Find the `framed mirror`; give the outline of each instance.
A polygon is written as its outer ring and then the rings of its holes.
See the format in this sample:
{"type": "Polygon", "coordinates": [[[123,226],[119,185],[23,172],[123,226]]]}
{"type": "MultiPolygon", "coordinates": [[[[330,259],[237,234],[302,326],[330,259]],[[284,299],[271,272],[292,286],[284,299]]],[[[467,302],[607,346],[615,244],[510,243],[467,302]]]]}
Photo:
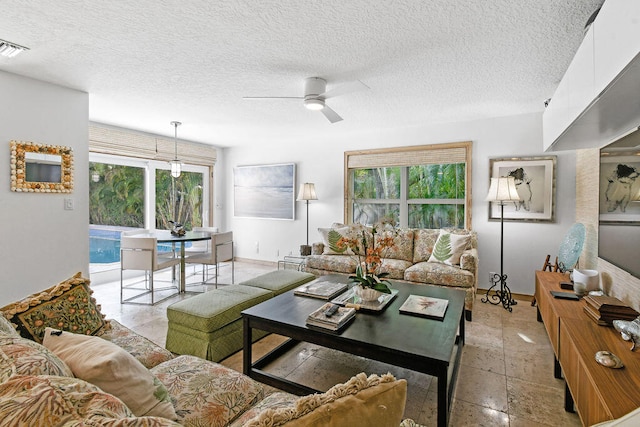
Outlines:
{"type": "Polygon", "coordinates": [[[10,141],[11,153],[10,159],[11,167],[11,191],[21,192],[64,193],[71,193],[73,189],[73,155],[71,147],[39,144],[31,142],[10,141]]]}

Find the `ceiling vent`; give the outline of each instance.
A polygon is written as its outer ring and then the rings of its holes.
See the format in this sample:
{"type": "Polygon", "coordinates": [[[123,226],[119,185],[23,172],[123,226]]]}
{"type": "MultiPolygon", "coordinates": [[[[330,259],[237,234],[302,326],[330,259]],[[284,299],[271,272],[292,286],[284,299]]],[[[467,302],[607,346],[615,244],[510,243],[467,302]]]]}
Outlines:
{"type": "Polygon", "coordinates": [[[30,49],[20,45],[4,40],[0,39],[0,56],[11,58],[16,56],[22,52],[30,49]]]}

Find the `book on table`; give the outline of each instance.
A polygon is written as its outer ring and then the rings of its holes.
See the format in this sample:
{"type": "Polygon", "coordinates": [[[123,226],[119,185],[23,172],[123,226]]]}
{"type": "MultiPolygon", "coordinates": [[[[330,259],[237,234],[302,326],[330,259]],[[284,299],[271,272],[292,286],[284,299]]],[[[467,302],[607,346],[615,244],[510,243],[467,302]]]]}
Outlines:
{"type": "Polygon", "coordinates": [[[331,303],[326,303],[318,309],[309,314],[306,323],[309,325],[323,328],[335,331],[341,328],[352,319],[355,318],[356,310],[353,308],[338,307],[334,314],[327,316],[326,314],[327,310],[335,305],[331,303]]]}
{"type": "Polygon", "coordinates": [[[448,300],[426,296],[414,295],[410,295],[399,309],[400,313],[412,315],[439,320],[444,318],[448,305],[448,300]]]}
{"type": "Polygon", "coordinates": [[[583,310],[597,323],[601,325],[612,325],[614,320],[632,320],[638,317],[639,313],[631,307],[613,296],[606,296],[586,295],[584,299],[586,303],[583,310]]]}
{"type": "Polygon", "coordinates": [[[298,287],[294,291],[295,295],[305,296],[327,300],[329,300],[340,294],[346,290],[348,286],[346,283],[341,283],[326,277],[321,277],[298,287]]]}

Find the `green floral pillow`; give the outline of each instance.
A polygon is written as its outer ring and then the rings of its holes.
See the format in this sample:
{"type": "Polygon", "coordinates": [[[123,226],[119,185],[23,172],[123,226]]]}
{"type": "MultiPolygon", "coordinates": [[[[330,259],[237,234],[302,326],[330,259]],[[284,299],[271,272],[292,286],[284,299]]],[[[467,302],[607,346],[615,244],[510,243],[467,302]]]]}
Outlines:
{"type": "Polygon", "coordinates": [[[461,256],[468,244],[471,237],[470,235],[463,235],[453,234],[442,230],[435,244],[431,255],[428,262],[437,262],[449,265],[459,265],[461,256]]]}
{"type": "Polygon", "coordinates": [[[78,273],[72,277],[40,293],[32,295],[18,302],[11,304],[0,309],[9,320],[16,325],[21,336],[42,343],[45,328],[50,327],[71,332],[89,335],[98,335],[109,328],[109,322],[104,320],[104,316],[100,311],[100,307],[91,296],[93,291],[89,288],[90,281],[78,273]]]}

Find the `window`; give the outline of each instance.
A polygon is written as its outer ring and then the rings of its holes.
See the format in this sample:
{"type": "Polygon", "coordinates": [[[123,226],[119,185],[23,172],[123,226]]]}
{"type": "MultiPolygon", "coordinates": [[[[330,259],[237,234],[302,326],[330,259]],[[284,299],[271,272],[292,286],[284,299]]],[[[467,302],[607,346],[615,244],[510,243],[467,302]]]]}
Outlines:
{"type": "Polygon", "coordinates": [[[345,218],[347,222],[370,224],[385,216],[393,217],[400,227],[421,228],[471,228],[470,206],[471,142],[349,152],[345,153],[347,196],[345,210],[345,218]]]}
{"type": "Polygon", "coordinates": [[[191,172],[186,171],[182,173],[179,179],[173,179],[170,174],[170,170],[156,170],[156,184],[155,188],[156,192],[156,203],[155,228],[160,229],[170,229],[171,225],[168,221],[173,220],[184,225],[187,230],[191,230],[194,226],[198,227],[203,226],[203,173],[191,172]]]}
{"type": "Polygon", "coordinates": [[[144,228],[144,204],[145,200],[144,191],[145,168],[109,163],[90,162],[89,209],[89,222],[93,225],[118,226],[140,228],[144,228]]]}
{"type": "Polygon", "coordinates": [[[161,137],[125,129],[93,123],[89,124],[90,196],[90,271],[112,268],[119,260],[120,231],[130,228],[147,228],[170,229],[169,221],[174,220],[185,225],[187,229],[197,226],[211,226],[213,222],[212,199],[213,169],[216,159],[216,149],[209,145],[178,140],[178,156],[184,163],[182,175],[177,179],[171,178],[168,161],[174,158],[175,141],[161,137]]]}

